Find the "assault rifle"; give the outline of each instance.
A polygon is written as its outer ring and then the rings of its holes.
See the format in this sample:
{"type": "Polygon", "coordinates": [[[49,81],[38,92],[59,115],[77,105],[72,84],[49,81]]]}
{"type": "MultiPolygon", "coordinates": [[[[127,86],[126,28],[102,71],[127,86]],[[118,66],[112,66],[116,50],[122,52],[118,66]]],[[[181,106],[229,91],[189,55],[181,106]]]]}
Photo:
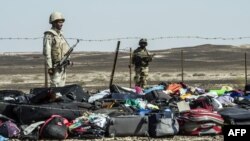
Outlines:
{"type": "MultiPolygon", "coordinates": [[[[69,57],[71,53],[72,53],[74,49],[77,45],[79,43],[79,39],[77,39],[77,42],[71,47],[70,48],[61,60],[57,65],[55,68],[56,69],[60,69],[64,68],[68,65],[70,65],[69,57]]],[[[66,39],[65,41],[67,42],[66,39]]],[[[67,44],[69,45],[68,42],[67,44]]]]}

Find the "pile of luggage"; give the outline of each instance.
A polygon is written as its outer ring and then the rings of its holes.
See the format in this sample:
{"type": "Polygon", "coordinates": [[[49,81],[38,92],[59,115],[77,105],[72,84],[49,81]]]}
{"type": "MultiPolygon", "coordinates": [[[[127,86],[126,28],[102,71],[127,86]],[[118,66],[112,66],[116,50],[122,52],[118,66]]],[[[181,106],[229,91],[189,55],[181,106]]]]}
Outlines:
{"type": "Polygon", "coordinates": [[[2,140],[9,138],[27,139],[31,140],[44,139],[64,139],[68,138],[87,139],[110,137],[141,136],[154,137],[169,137],[177,135],[191,135],[195,136],[206,135],[216,135],[221,134],[224,125],[246,125],[250,124],[250,95],[248,91],[249,87],[248,85],[244,91],[238,90],[225,86],[218,90],[205,90],[200,88],[188,86],[182,83],[159,83],[161,84],[144,89],[136,86],[134,89],[113,85],[108,89],[91,94],[78,85],[69,85],[64,87],[50,88],[37,88],[31,89],[29,94],[24,94],[23,92],[14,90],[4,90],[0,91],[0,138],[2,140]]]}

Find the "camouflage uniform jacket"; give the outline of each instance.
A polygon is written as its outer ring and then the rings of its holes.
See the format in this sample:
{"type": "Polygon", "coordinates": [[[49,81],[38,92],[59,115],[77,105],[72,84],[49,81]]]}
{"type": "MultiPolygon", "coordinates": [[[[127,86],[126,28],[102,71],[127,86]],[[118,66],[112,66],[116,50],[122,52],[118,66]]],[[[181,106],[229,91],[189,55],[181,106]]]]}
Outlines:
{"type": "Polygon", "coordinates": [[[63,57],[69,49],[69,47],[63,36],[62,32],[55,29],[51,29],[47,31],[44,34],[43,49],[43,53],[46,58],[46,61],[48,68],[53,68],[63,57]]]}
{"type": "Polygon", "coordinates": [[[138,47],[133,53],[132,60],[132,64],[134,64],[136,68],[143,67],[148,67],[149,63],[150,62],[152,61],[152,57],[149,52],[148,52],[146,48],[144,48],[138,47]]]}

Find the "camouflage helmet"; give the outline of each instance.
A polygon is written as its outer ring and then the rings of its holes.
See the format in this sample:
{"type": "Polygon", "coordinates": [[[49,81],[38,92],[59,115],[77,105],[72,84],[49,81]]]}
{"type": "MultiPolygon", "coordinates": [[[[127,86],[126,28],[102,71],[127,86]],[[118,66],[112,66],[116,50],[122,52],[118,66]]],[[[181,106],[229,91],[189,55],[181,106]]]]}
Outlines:
{"type": "Polygon", "coordinates": [[[147,39],[146,38],[142,38],[141,40],[140,38],[139,45],[140,45],[144,43],[147,45],[147,39]]]}
{"type": "Polygon", "coordinates": [[[49,21],[49,22],[51,25],[54,21],[61,20],[64,22],[65,20],[64,15],[63,17],[62,13],[58,12],[54,12],[52,13],[51,13],[49,21]]]}

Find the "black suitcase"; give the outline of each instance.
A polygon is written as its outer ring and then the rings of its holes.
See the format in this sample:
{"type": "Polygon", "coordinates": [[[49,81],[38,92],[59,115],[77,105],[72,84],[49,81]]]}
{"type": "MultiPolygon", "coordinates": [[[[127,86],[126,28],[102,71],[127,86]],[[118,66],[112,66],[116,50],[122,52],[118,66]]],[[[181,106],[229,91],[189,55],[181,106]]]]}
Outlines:
{"type": "MultiPolygon", "coordinates": [[[[88,93],[85,91],[83,89],[80,85],[72,84],[74,85],[68,85],[63,87],[59,87],[43,88],[34,88],[30,90],[30,94],[39,95],[45,95],[49,93],[49,92],[53,92],[55,93],[59,92],[63,96],[64,102],[78,101],[79,102],[87,102],[89,97],[90,97],[88,93]]],[[[37,97],[36,101],[39,101],[39,98],[43,98],[43,96],[37,96],[36,99],[37,97]]]]}
{"type": "Polygon", "coordinates": [[[231,125],[250,125],[250,111],[242,108],[235,107],[231,107],[229,108],[225,108],[219,111],[219,113],[223,118],[225,123],[231,125]]]}
{"type": "Polygon", "coordinates": [[[60,115],[64,117],[69,120],[73,120],[78,117],[82,116],[82,114],[92,108],[92,105],[88,103],[82,103],[78,102],[78,103],[73,102],[71,103],[54,103],[38,105],[21,105],[15,108],[14,107],[14,112],[16,115],[20,123],[24,124],[28,124],[40,121],[43,121],[47,119],[53,115],[60,115]]]}
{"type": "Polygon", "coordinates": [[[110,120],[110,122],[108,130],[108,135],[112,137],[116,137],[133,136],[148,136],[148,118],[147,116],[141,117],[143,116],[131,115],[125,115],[127,116],[122,116],[112,117],[110,120]]]}

